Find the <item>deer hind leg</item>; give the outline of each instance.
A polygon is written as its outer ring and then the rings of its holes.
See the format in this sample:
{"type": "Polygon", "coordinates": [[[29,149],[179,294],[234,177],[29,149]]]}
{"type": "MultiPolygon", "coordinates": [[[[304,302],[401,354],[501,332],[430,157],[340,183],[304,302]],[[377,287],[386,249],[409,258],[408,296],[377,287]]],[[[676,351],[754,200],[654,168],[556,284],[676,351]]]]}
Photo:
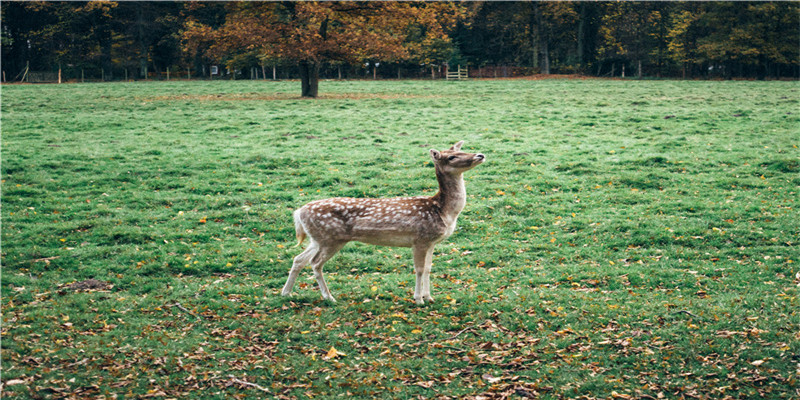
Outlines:
{"type": "Polygon", "coordinates": [[[316,242],[312,240],[307,249],[294,258],[292,267],[289,273],[287,281],[283,288],[282,293],[283,296],[289,296],[297,278],[302,268],[311,263],[312,260],[319,250],[319,246],[316,242]]]}
{"type": "Polygon", "coordinates": [[[345,243],[336,243],[332,244],[320,245],[320,249],[313,257],[311,261],[313,271],[321,292],[323,299],[328,300],[332,302],[336,301],[330,292],[324,279],[322,269],[323,265],[344,246],[345,243]]]}
{"type": "Polygon", "coordinates": [[[430,303],[434,301],[430,294],[430,287],[429,278],[431,267],[433,249],[433,245],[428,246],[416,246],[413,248],[414,260],[414,265],[416,276],[416,280],[414,298],[416,303],[422,305],[426,301],[430,303]]]}

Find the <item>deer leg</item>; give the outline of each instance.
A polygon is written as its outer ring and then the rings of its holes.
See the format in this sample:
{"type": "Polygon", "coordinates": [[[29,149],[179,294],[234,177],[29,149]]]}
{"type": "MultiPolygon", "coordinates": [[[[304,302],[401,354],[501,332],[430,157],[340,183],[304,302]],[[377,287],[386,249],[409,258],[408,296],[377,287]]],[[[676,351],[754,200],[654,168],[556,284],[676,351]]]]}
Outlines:
{"type": "Polygon", "coordinates": [[[286,284],[284,286],[281,294],[284,296],[290,295],[296,280],[302,268],[309,264],[319,249],[318,243],[312,241],[307,249],[294,258],[292,267],[289,274],[286,284]]]}
{"type": "Polygon", "coordinates": [[[336,244],[332,245],[321,245],[319,251],[314,255],[312,260],[311,260],[313,272],[319,286],[323,299],[328,300],[332,302],[336,301],[330,292],[324,279],[322,269],[325,262],[326,262],[342,248],[344,244],[336,244]]]}
{"type": "MultiPolygon", "coordinates": [[[[433,246],[415,246],[413,249],[414,261],[414,265],[416,276],[415,290],[414,297],[416,303],[421,305],[425,303],[426,298],[425,294],[426,266],[429,274],[430,270],[430,262],[432,254],[433,246]]],[[[427,298],[432,301],[428,293],[427,298]]]]}
{"type": "Polygon", "coordinates": [[[434,248],[432,245],[427,251],[424,268],[423,275],[422,290],[422,294],[423,300],[429,303],[433,303],[435,299],[431,296],[430,287],[430,276],[432,264],[432,257],[434,248]]]}

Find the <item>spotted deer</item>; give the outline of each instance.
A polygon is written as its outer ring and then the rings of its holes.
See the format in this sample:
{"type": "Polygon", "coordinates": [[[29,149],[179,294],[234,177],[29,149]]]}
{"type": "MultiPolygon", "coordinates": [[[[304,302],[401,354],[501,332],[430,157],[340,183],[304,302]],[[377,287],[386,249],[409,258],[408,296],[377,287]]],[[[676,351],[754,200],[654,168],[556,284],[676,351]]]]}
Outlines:
{"type": "Polygon", "coordinates": [[[460,152],[464,141],[459,141],[448,150],[440,151],[430,149],[440,190],[433,196],[386,198],[330,198],[311,202],[296,210],[293,214],[298,246],[308,237],[311,243],[302,253],[295,257],[287,280],[282,292],[283,296],[289,296],[302,267],[311,264],[323,299],[335,302],[325,282],[322,271],[323,264],[339,251],[347,242],[354,241],[377,245],[412,248],[416,278],[414,299],[418,305],[434,301],[430,291],[430,274],[434,245],[447,238],[454,232],[458,216],[465,206],[466,196],[463,173],[485,161],[485,155],[460,152]]]}

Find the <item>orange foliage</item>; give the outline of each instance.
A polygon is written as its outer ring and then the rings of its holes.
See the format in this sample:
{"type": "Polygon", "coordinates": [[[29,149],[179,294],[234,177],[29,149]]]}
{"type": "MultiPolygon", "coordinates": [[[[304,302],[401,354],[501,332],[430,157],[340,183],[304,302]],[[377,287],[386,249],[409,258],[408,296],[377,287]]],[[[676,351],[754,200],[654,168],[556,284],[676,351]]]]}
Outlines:
{"type": "Polygon", "coordinates": [[[454,26],[457,21],[466,15],[468,8],[461,4],[446,2],[425,3],[393,2],[293,2],[289,3],[265,2],[248,2],[230,3],[225,23],[217,30],[193,20],[187,20],[183,34],[184,48],[194,54],[201,53],[215,59],[220,59],[239,52],[254,52],[264,59],[278,59],[318,63],[324,61],[338,61],[354,63],[369,59],[390,61],[409,58],[412,54],[418,55],[424,52],[420,47],[426,41],[409,40],[410,35],[423,35],[429,42],[433,40],[449,41],[446,31],[454,26]]]}

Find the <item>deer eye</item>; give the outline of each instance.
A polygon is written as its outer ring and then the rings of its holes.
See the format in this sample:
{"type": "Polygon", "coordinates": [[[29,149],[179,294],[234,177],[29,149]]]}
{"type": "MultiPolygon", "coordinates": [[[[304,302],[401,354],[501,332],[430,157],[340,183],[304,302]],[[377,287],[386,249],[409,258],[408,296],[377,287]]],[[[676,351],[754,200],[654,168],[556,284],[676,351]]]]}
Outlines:
{"type": "Polygon", "coordinates": [[[452,161],[452,160],[456,159],[456,156],[449,156],[448,159],[448,161],[452,161]]]}

